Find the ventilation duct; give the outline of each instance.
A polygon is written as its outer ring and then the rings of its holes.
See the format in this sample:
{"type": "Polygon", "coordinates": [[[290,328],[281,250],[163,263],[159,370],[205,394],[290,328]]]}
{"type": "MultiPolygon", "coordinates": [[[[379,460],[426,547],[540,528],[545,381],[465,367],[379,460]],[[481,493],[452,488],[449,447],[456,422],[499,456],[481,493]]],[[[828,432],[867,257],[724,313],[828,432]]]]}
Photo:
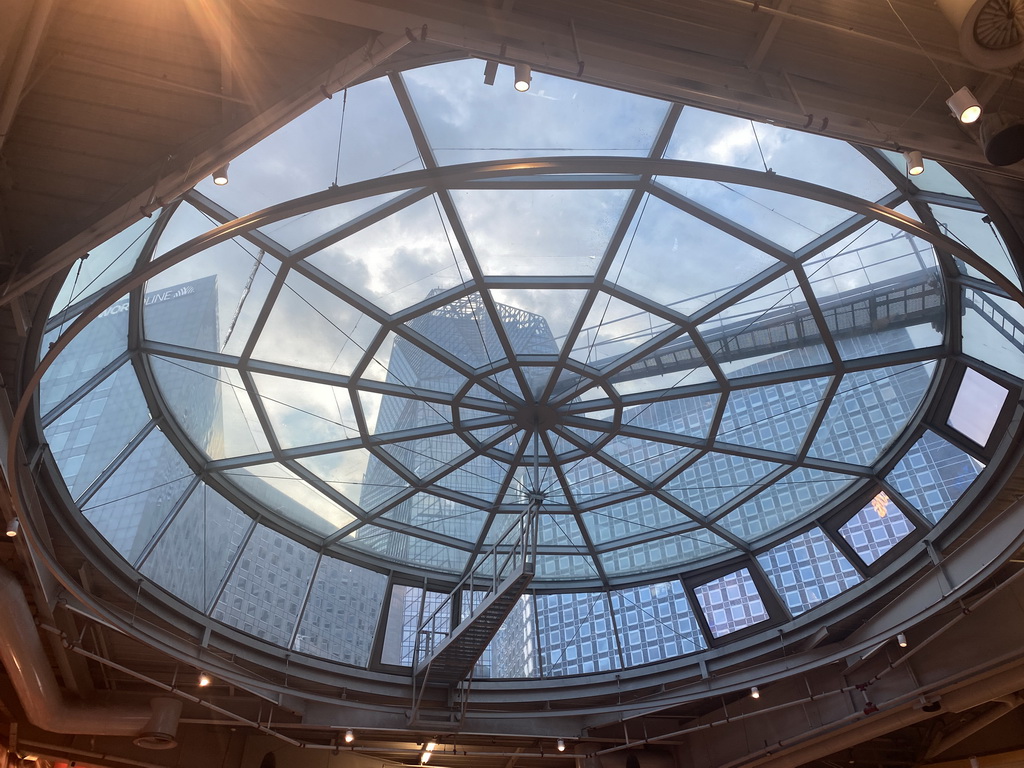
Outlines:
{"type": "Polygon", "coordinates": [[[958,32],[960,51],[967,60],[980,68],[989,69],[1009,68],[1024,59],[1024,5],[1014,0],[937,0],[940,9],[958,32]]]}
{"type": "Polygon", "coordinates": [[[176,745],[175,737],[181,706],[180,700],[163,697],[151,699],[151,708],[138,706],[100,705],[65,701],[40,641],[31,612],[19,583],[9,570],[0,565],[0,657],[29,721],[37,727],[53,733],[136,737],[135,744],[152,749],[166,749],[176,745]]]}
{"type": "Polygon", "coordinates": [[[1004,166],[1011,165],[1024,159],[1024,122],[1004,113],[990,113],[983,116],[981,122],[979,139],[987,161],[995,166],[1004,166]]]}

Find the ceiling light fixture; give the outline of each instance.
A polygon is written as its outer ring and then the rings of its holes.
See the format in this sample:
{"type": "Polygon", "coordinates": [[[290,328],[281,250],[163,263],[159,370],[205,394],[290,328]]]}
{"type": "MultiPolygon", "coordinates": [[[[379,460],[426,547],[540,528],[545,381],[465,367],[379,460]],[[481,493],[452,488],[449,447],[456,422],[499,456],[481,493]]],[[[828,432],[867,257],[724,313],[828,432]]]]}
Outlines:
{"type": "Polygon", "coordinates": [[[565,751],[565,744],[564,740],[560,738],[560,739],[557,740],[557,749],[560,753],[565,751]]]}
{"type": "Polygon", "coordinates": [[[227,171],[230,164],[226,163],[214,171],[212,178],[215,185],[222,186],[227,185],[229,180],[227,171]]]}
{"type": "Polygon", "coordinates": [[[530,66],[524,63],[515,64],[515,77],[514,86],[517,91],[524,92],[530,88],[532,78],[532,74],[530,66]]]}
{"type": "Polygon", "coordinates": [[[760,694],[758,686],[753,686],[750,690],[750,694],[752,698],[756,699],[760,699],[760,694]]]}
{"type": "Polygon", "coordinates": [[[975,122],[981,117],[982,111],[982,106],[967,86],[963,86],[947,99],[946,103],[955,117],[963,124],[970,124],[975,122]]]}
{"type": "Polygon", "coordinates": [[[212,677],[208,673],[204,672],[200,672],[198,679],[198,683],[199,687],[209,687],[212,683],[212,677]]]}
{"type": "Polygon", "coordinates": [[[428,763],[431,755],[431,751],[425,750],[421,752],[420,761],[420,765],[428,763]]]}
{"type": "Polygon", "coordinates": [[[914,176],[920,175],[924,170],[924,160],[921,152],[917,150],[903,151],[903,153],[906,163],[907,175],[914,176]]]}
{"type": "Polygon", "coordinates": [[[354,740],[354,735],[353,730],[349,729],[345,731],[344,739],[346,743],[352,743],[354,740]]]}
{"type": "Polygon", "coordinates": [[[20,523],[18,518],[14,516],[8,524],[6,530],[6,536],[9,538],[13,538],[17,536],[19,532],[20,528],[20,523]]]}
{"type": "Polygon", "coordinates": [[[900,632],[897,636],[897,640],[899,647],[904,648],[908,645],[907,639],[904,633],[900,632]]]}
{"type": "Polygon", "coordinates": [[[427,742],[425,746],[425,752],[432,752],[437,748],[437,743],[436,738],[427,742]]]}

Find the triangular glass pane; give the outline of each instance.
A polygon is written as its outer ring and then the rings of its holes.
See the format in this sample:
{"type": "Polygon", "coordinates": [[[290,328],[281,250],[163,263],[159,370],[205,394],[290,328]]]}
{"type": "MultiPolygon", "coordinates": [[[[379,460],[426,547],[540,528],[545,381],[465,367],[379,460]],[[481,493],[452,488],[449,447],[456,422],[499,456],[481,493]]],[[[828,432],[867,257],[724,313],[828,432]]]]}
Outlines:
{"type": "Polygon", "coordinates": [[[229,470],[222,473],[223,477],[247,493],[268,509],[317,535],[326,536],[343,527],[354,520],[354,516],[314,488],[285,467],[276,462],[260,465],[229,470]]]}
{"type": "Polygon", "coordinates": [[[440,479],[437,483],[442,487],[477,497],[488,506],[495,502],[509,471],[508,465],[499,463],[488,457],[478,456],[440,479]]]}
{"type": "Polygon", "coordinates": [[[603,452],[647,479],[652,481],[675,466],[692,452],[691,448],[631,437],[615,436],[603,447],[603,452]]]}
{"type": "Polygon", "coordinates": [[[633,406],[623,410],[622,424],[647,429],[655,429],[676,436],[680,435],[702,439],[707,438],[720,396],[716,394],[660,399],[648,404],[633,406]]]}
{"type": "Polygon", "coordinates": [[[196,609],[205,612],[210,605],[253,520],[205,484],[201,484],[194,490],[140,568],[141,573],[196,609]]]}
{"type": "Polygon", "coordinates": [[[292,272],[286,279],[257,341],[252,358],[346,375],[351,374],[364,355],[380,325],[351,305],[296,272],[292,272]]]}
{"type": "Polygon", "coordinates": [[[238,354],[244,347],[281,264],[275,257],[260,252],[257,247],[240,238],[218,243],[171,267],[147,282],[143,315],[143,331],[147,339],[210,351],[238,354]]]}
{"type": "Polygon", "coordinates": [[[571,493],[576,502],[584,502],[610,494],[625,492],[637,492],[639,489],[637,485],[611,467],[590,457],[566,466],[563,470],[571,493]]]}
{"type": "Polygon", "coordinates": [[[574,547],[582,553],[586,551],[586,541],[575,518],[569,515],[554,515],[541,513],[538,518],[538,535],[537,542],[539,547],[574,547]]]}
{"type": "Polygon", "coordinates": [[[734,551],[735,547],[724,539],[705,529],[699,528],[683,534],[670,536],[636,545],[625,547],[600,555],[601,563],[609,575],[624,575],[644,573],[654,569],[662,569],[681,565],[704,558],[734,551]]]}
{"type": "MultiPolygon", "coordinates": [[[[369,464],[375,460],[367,450],[360,448],[355,448],[350,450],[340,451],[299,459],[298,463],[325,482],[356,505],[362,505],[362,497],[369,482],[369,464]]],[[[405,483],[399,483],[399,489],[406,487],[405,483]]]]}
{"type": "Polygon", "coordinates": [[[547,354],[559,352],[587,294],[584,290],[538,289],[505,289],[491,291],[494,301],[501,307],[513,308],[525,313],[531,326],[537,322],[532,319],[538,316],[549,330],[545,333],[541,331],[525,334],[517,328],[522,322],[518,313],[502,313],[502,321],[517,354],[547,354]]]}
{"type": "Polygon", "coordinates": [[[720,441],[794,454],[799,450],[808,431],[830,380],[826,378],[800,380],[762,387],[732,391],[728,397],[716,439],[720,441]]]}
{"type": "Polygon", "coordinates": [[[844,377],[812,444],[809,452],[812,456],[870,466],[902,431],[919,406],[930,384],[934,363],[924,362],[848,373],[844,377]]]}
{"type": "Polygon", "coordinates": [[[739,302],[725,308],[712,319],[700,325],[698,330],[722,370],[732,377],[830,363],[830,357],[821,342],[821,332],[810,311],[799,283],[792,273],[786,273],[739,302]]]}
{"type": "Polygon", "coordinates": [[[369,512],[409,488],[409,484],[372,454],[368,456],[361,449],[320,455],[301,459],[297,462],[347,498],[369,512]],[[365,458],[365,470],[362,463],[365,458]]]}
{"type": "Polygon", "coordinates": [[[77,498],[124,447],[135,437],[150,418],[148,407],[131,364],[124,364],[100,382],[80,400],[43,429],[46,441],[72,497],[77,498]]]}
{"type": "Polygon", "coordinates": [[[313,445],[358,437],[359,433],[348,389],[283,377],[255,374],[253,378],[263,407],[281,447],[288,448],[304,445],[313,445]]]}
{"type": "Polygon", "coordinates": [[[847,486],[854,480],[853,476],[844,475],[801,467],[772,484],[759,494],[718,521],[717,525],[750,543],[769,534],[798,517],[810,515],[818,505],[847,486]]]}
{"type": "Polygon", "coordinates": [[[852,216],[847,210],[806,198],[751,186],[700,179],[661,176],[658,180],[680,194],[731,219],[738,224],[791,251],[797,250],[852,216]]]}
{"type": "Polygon", "coordinates": [[[606,506],[596,510],[582,513],[582,517],[592,540],[596,546],[636,536],[648,536],[656,532],[676,528],[697,527],[690,519],[658,498],[651,496],[645,496],[639,498],[606,506]]]}
{"type": "Polygon", "coordinates": [[[591,85],[574,78],[565,78],[533,71],[530,90],[509,100],[503,90],[512,87],[512,67],[501,67],[498,73],[499,84],[493,87],[483,84],[481,60],[469,58],[411,70],[402,73],[438,162],[443,165],[511,157],[589,154],[631,156],[648,156],[667,111],[667,103],[628,92],[591,85]]]}
{"type": "Polygon", "coordinates": [[[421,493],[411,500],[384,514],[383,518],[433,532],[474,545],[479,538],[489,513],[485,511],[450,500],[428,494],[421,493]]]}
{"type": "Polygon", "coordinates": [[[672,327],[671,323],[636,306],[608,294],[600,293],[595,301],[574,344],[572,354],[573,359],[597,368],[608,366],[618,358],[631,352],[642,344],[647,342],[662,332],[672,327]]]}
{"type": "MultiPolygon", "coordinates": [[[[128,312],[128,297],[126,296],[102,313],[73,338],[43,375],[39,387],[39,411],[45,422],[47,413],[80,387],[127,348],[128,312]]],[[[41,355],[46,354],[70,321],[54,328],[45,335],[40,349],[41,355]]]]}
{"type": "Polygon", "coordinates": [[[690,466],[666,485],[665,490],[701,514],[708,515],[737,496],[760,484],[760,480],[781,465],[746,457],[716,453],[709,453],[690,466]]]}
{"type": "Polygon", "coordinates": [[[115,549],[131,564],[136,560],[194,478],[194,474],[160,430],[153,429],[147,436],[82,507],[83,514],[115,549]]]}
{"type": "Polygon", "coordinates": [[[430,197],[414,203],[308,257],[307,261],[330,275],[385,311],[394,313],[416,304],[434,292],[460,286],[470,278],[470,272],[455,239],[447,229],[447,222],[442,216],[436,198],[430,197]]]}
{"type": "Polygon", "coordinates": [[[303,603],[297,596],[305,595],[319,556],[316,552],[262,525],[258,525],[249,540],[224,590],[211,614],[214,619],[272,643],[288,646],[303,603]]]}
{"type": "MultiPolygon", "coordinates": [[[[312,241],[352,222],[359,217],[387,203],[397,197],[400,192],[391,192],[384,194],[364,197],[318,209],[280,220],[261,228],[269,237],[291,251],[301,250],[312,241]]],[[[321,259],[321,263],[316,264],[336,278],[339,273],[326,269],[330,264],[330,259],[321,259]]]]}
{"type": "Polygon", "coordinates": [[[609,190],[506,189],[502,190],[459,190],[451,193],[481,271],[486,275],[550,276],[565,275],[593,275],[598,270],[631,192],[627,190],[609,190]]]}
{"type": "Polygon", "coordinates": [[[197,209],[186,200],[182,200],[170,218],[159,238],[151,258],[154,262],[174,248],[219,226],[220,222],[197,209]]]}
{"type": "Polygon", "coordinates": [[[271,449],[238,370],[189,361],[152,356],[150,362],[154,377],[172,416],[194,444],[210,458],[217,459],[266,452],[271,449]]]}
{"type": "Polygon", "coordinates": [[[684,106],[665,154],[666,159],[672,159],[712,163],[734,168],[742,168],[763,172],[764,167],[750,120],[710,111],[691,106],[684,106]]]}
{"type": "Polygon", "coordinates": [[[746,243],[658,198],[648,197],[633,234],[620,248],[608,275],[617,285],[683,314],[691,314],[734,287],[776,263],[775,259],[764,252],[746,243]]]}
{"type": "Polygon", "coordinates": [[[408,326],[471,368],[478,368],[504,359],[505,355],[498,336],[479,294],[474,293],[409,321],[408,326]]]}
{"type": "Polygon", "coordinates": [[[972,483],[985,466],[932,431],[927,431],[907,452],[885,478],[891,484],[931,522],[936,525],[972,483]]]}

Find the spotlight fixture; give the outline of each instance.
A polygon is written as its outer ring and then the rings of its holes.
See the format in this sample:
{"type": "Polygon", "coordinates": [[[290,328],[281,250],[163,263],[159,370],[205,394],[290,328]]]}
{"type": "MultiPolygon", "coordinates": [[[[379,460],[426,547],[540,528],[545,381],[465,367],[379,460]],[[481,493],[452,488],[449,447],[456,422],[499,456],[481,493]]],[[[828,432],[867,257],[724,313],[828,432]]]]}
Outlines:
{"type": "Polygon", "coordinates": [[[963,86],[950,97],[946,102],[953,115],[962,123],[969,124],[976,122],[981,117],[982,111],[981,105],[967,86],[963,86]]]}
{"type": "Polygon", "coordinates": [[[904,633],[900,632],[897,636],[897,641],[900,648],[906,648],[908,644],[907,639],[904,633]]]}
{"type": "Polygon", "coordinates": [[[520,63],[515,65],[515,77],[514,86],[517,91],[523,92],[527,91],[530,87],[532,76],[531,69],[528,64],[520,63]]]}
{"type": "Polygon", "coordinates": [[[920,175],[924,170],[924,160],[921,152],[917,150],[903,151],[903,153],[906,163],[907,175],[914,176],[920,175]]]}
{"type": "Polygon", "coordinates": [[[208,673],[204,672],[200,672],[198,679],[198,683],[199,687],[209,687],[212,683],[212,677],[208,673]]]}
{"type": "Polygon", "coordinates": [[[756,699],[760,699],[760,694],[758,686],[753,686],[750,690],[750,694],[752,698],[756,699]]]}
{"type": "Polygon", "coordinates": [[[971,756],[969,759],[970,768],[979,768],[979,762],[977,756],[971,756]]]}
{"type": "Polygon", "coordinates": [[[425,746],[425,751],[429,753],[434,751],[437,746],[436,738],[427,742],[425,746]]]}
{"type": "Polygon", "coordinates": [[[8,524],[6,530],[6,536],[9,538],[14,538],[18,535],[20,528],[20,523],[18,518],[14,516],[8,524]]]}
{"type": "Polygon", "coordinates": [[[346,743],[352,743],[354,740],[354,735],[353,730],[349,729],[345,731],[344,739],[346,743]]]}
{"type": "Polygon", "coordinates": [[[565,744],[564,740],[560,738],[560,739],[557,740],[557,749],[560,753],[565,751],[565,744]]]}
{"type": "Polygon", "coordinates": [[[430,751],[425,750],[421,753],[420,760],[420,764],[422,765],[428,763],[431,755],[430,751]]]}
{"type": "Polygon", "coordinates": [[[222,186],[227,185],[229,180],[227,171],[230,164],[227,163],[215,170],[212,176],[213,181],[215,185],[222,186]]]}

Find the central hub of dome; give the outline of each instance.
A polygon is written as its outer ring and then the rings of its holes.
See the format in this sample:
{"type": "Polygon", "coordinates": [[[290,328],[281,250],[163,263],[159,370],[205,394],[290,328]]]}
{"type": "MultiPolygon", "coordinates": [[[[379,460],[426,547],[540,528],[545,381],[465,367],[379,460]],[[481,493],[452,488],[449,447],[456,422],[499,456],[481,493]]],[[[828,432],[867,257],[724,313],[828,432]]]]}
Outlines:
{"type": "Polygon", "coordinates": [[[559,412],[551,406],[540,404],[528,404],[519,409],[515,417],[518,425],[524,429],[531,430],[535,428],[542,430],[549,430],[559,422],[559,412]]]}

